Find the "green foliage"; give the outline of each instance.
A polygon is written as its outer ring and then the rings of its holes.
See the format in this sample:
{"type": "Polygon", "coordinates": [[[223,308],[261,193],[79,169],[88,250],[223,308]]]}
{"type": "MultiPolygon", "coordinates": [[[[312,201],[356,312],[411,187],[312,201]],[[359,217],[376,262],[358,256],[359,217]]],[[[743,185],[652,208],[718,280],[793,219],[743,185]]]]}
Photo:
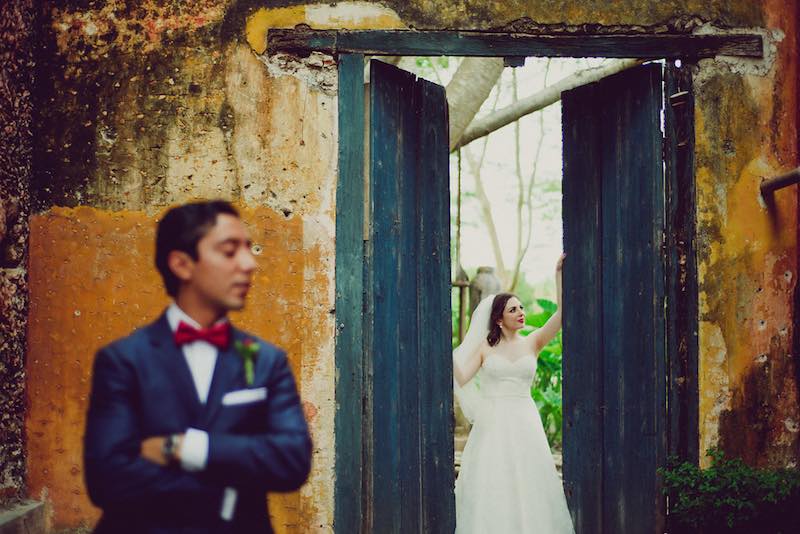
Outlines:
{"type": "MultiPolygon", "coordinates": [[[[551,447],[560,447],[562,440],[562,336],[560,331],[556,336],[539,354],[537,370],[531,389],[531,394],[539,409],[545,431],[551,447]]],[[[545,299],[536,299],[535,304],[541,311],[526,314],[526,328],[522,331],[525,336],[544,325],[557,309],[556,303],[545,299]]]]}
{"type": "Polygon", "coordinates": [[[675,522],[675,526],[706,534],[784,534],[800,532],[800,472],[796,469],[760,469],[749,466],[738,458],[727,458],[719,449],[710,449],[707,453],[712,459],[711,467],[702,469],[692,463],[670,459],[667,467],[657,470],[663,478],[664,493],[668,495],[670,520],[675,522]]]}
{"type": "Polygon", "coordinates": [[[415,62],[417,67],[422,70],[440,68],[447,69],[449,66],[449,62],[450,58],[446,56],[440,56],[438,57],[416,57],[415,62]]]}

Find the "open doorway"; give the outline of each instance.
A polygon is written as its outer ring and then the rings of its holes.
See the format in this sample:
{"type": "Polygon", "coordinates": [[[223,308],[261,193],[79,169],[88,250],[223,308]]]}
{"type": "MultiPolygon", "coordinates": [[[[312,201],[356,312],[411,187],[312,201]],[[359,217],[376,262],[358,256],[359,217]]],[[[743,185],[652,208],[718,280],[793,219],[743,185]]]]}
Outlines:
{"type": "MultiPolygon", "coordinates": [[[[451,212],[455,214],[455,226],[451,224],[454,346],[463,335],[465,322],[480,299],[490,293],[513,292],[535,313],[528,315],[526,334],[541,326],[555,310],[552,266],[538,265],[541,284],[535,296],[522,267],[531,244],[551,249],[551,264],[562,247],[562,181],[566,175],[566,249],[573,249],[568,287],[570,304],[567,313],[567,377],[562,381],[563,336],[558,335],[539,353],[537,371],[530,391],[540,414],[556,464],[562,464],[562,429],[566,437],[566,489],[579,532],[601,524],[608,532],[664,528],[664,499],[655,472],[666,456],[668,426],[665,291],[666,236],[665,231],[665,121],[674,122],[665,112],[665,78],[676,79],[674,65],[668,74],[663,61],[641,66],[638,61],[557,60],[559,87],[567,86],[571,77],[584,80],[565,92],[566,114],[562,118],[560,105],[550,107],[551,116],[538,112],[538,131],[525,131],[524,115],[512,122],[508,120],[519,100],[520,80],[526,74],[534,79],[530,93],[547,93],[547,78],[553,59],[530,60],[531,72],[525,73],[523,66],[507,70],[505,88],[501,75],[484,103],[485,111],[472,119],[482,133],[497,115],[505,116],[508,125],[481,139],[469,130],[465,138],[478,146],[474,153],[451,132],[451,212]],[[477,245],[478,265],[464,261],[463,245],[477,245]],[[544,214],[539,221],[545,237],[533,240],[534,213],[544,214]],[[567,386],[566,404],[562,402],[562,385],[567,386]],[[551,140],[545,157],[540,148],[551,140]],[[462,241],[470,226],[476,231],[462,241]],[[500,101],[504,87],[510,98],[500,101]],[[504,254],[513,259],[507,268],[504,254]],[[466,201],[472,200],[473,216],[466,201]]],[[[406,67],[443,85],[453,85],[446,77],[459,70],[450,68],[451,59],[413,58],[406,67]]],[[[455,460],[457,468],[470,426],[456,405],[455,460]]],[[[450,101],[451,128],[458,128],[459,103],[450,101]]],[[[491,68],[491,60],[484,60],[484,68],[491,68]]]]}
{"type": "MultiPolygon", "coordinates": [[[[451,254],[453,346],[457,346],[464,337],[469,319],[478,302],[489,293],[510,292],[517,295],[527,311],[523,336],[542,326],[556,310],[555,264],[563,248],[562,189],[562,131],[559,89],[589,83],[638,64],[634,61],[587,58],[528,58],[514,67],[504,67],[502,59],[442,57],[404,57],[394,59],[395,65],[448,88],[450,134],[451,254]]],[[[555,462],[560,472],[562,461],[562,344],[560,333],[539,354],[536,374],[530,392],[538,407],[555,462]]],[[[457,472],[470,425],[455,402],[455,460],[457,472]]]]}
{"type": "MultiPolygon", "coordinates": [[[[339,183],[337,187],[337,301],[336,528],[345,531],[453,531],[451,380],[439,380],[449,361],[450,339],[425,334],[450,330],[452,319],[449,251],[449,195],[447,134],[442,132],[443,88],[426,81],[415,90],[416,75],[391,67],[382,90],[383,108],[376,108],[375,77],[368,92],[364,90],[364,59],[372,55],[466,55],[507,57],[512,64],[521,56],[594,56],[653,58],[699,58],[727,51],[737,54],[760,54],[760,39],[694,36],[606,35],[589,38],[436,32],[320,32],[300,30],[269,33],[270,50],[306,53],[310,50],[337,54],[339,69],[339,183]],[[417,284],[409,299],[398,298],[401,282],[412,270],[417,284]],[[421,121],[427,104],[438,120],[421,121]],[[438,254],[438,262],[421,253],[427,246],[438,254]],[[376,192],[384,196],[384,209],[376,209],[376,192]],[[427,367],[408,368],[408,358],[427,367]],[[419,169],[432,162],[435,168],[420,174],[419,169]]],[[[643,86],[621,76],[612,85],[599,85],[593,102],[574,92],[573,109],[587,112],[570,136],[592,142],[569,142],[573,148],[591,147],[590,152],[565,154],[564,207],[565,225],[579,231],[565,232],[566,249],[590,260],[565,273],[566,309],[608,313],[624,301],[632,319],[653,318],[635,306],[663,313],[659,329],[654,321],[640,321],[627,329],[659,349],[646,358],[669,357],[657,366],[648,400],[625,395],[617,407],[653,408],[637,428],[625,417],[615,419],[657,441],[658,452],[630,469],[613,470],[636,456],[636,442],[622,438],[617,447],[569,449],[569,433],[601,430],[604,440],[619,430],[607,416],[616,380],[632,381],[639,354],[626,352],[610,342],[620,336],[585,336],[579,318],[565,318],[564,351],[570,355],[569,340],[591,340],[582,352],[593,369],[564,370],[564,407],[565,479],[577,532],[604,532],[657,530],[663,522],[664,508],[660,496],[648,501],[641,513],[632,513],[645,485],[649,496],[658,494],[656,468],[664,452],[696,449],[696,312],[696,274],[693,270],[694,196],[691,78],[663,65],[639,67],[635,76],[647,81],[643,86]],[[659,87],[644,97],[658,103],[659,114],[648,114],[647,132],[661,135],[662,109],[666,134],[659,153],[634,150],[642,132],[635,128],[602,129],[604,115],[591,112],[603,98],[622,95],[629,105],[618,108],[620,117],[633,118],[642,101],[640,92],[618,91],[628,87],[659,87]],[[662,264],[663,293],[654,294],[637,283],[617,284],[626,297],[609,290],[597,291],[599,281],[624,272],[605,266],[626,266],[625,259],[646,256],[662,264]],[[663,187],[651,184],[662,196],[634,195],[625,187],[647,179],[635,166],[643,161],[660,171],[663,187]],[[642,216],[623,225],[606,224],[625,212],[614,207],[634,206],[643,198],[659,216],[642,216]],[[615,191],[624,202],[612,203],[608,194],[580,194],[588,174],[599,192],[615,191]],[[626,242],[615,229],[636,227],[650,240],[626,242]],[[579,460],[600,449],[602,465],[579,460]],[[576,172],[572,161],[603,172],[576,172]],[[598,234],[581,230],[603,228],[600,241],[584,238],[598,234]],[[611,132],[630,136],[631,143],[618,143],[611,132]],[[566,401],[570,390],[581,394],[572,405],[566,401]],[[612,157],[624,146],[629,147],[624,158],[612,157]],[[618,363],[616,367],[597,367],[597,361],[618,363]],[[581,385],[581,376],[603,377],[581,385]],[[626,173],[628,182],[608,178],[626,173]],[[568,386],[571,375],[578,387],[568,386]],[[579,307],[589,300],[594,307],[579,307]]],[[[596,434],[587,442],[598,443],[596,434]]]]}
{"type": "MultiPolygon", "coordinates": [[[[574,257],[565,282],[564,336],[569,362],[564,377],[566,419],[546,410],[545,429],[551,432],[551,447],[562,432],[565,445],[565,488],[579,533],[600,524],[609,532],[664,527],[664,504],[656,471],[666,458],[667,404],[664,256],[665,184],[664,135],[662,127],[664,64],[652,62],[565,92],[568,104],[555,132],[563,135],[563,201],[566,248],[574,257]]],[[[386,63],[372,59],[369,64],[366,151],[365,310],[365,370],[367,378],[363,416],[368,427],[363,488],[368,496],[364,530],[446,531],[452,517],[453,435],[447,434],[452,403],[444,338],[449,300],[443,289],[452,283],[449,238],[448,126],[443,87],[386,63]]],[[[542,376],[533,374],[529,397],[550,395],[551,405],[561,406],[561,338],[557,336],[538,356],[545,355],[542,376]]],[[[518,217],[517,253],[523,250],[522,210],[534,200],[522,175],[521,129],[515,127],[510,160],[516,175],[518,217]]],[[[513,290],[523,273],[502,269],[495,288],[486,288],[486,293],[513,290]]],[[[481,211],[490,215],[483,222],[495,229],[493,249],[499,249],[497,227],[484,188],[481,211]]],[[[540,312],[530,318],[555,312],[552,302],[539,298],[540,312]]],[[[551,453],[546,445],[529,453],[545,457],[551,453]]],[[[538,420],[537,406],[529,399],[526,405],[538,420]]],[[[492,189],[502,190],[503,179],[497,178],[492,189]]],[[[534,500],[536,481],[530,481],[530,495],[534,500]]],[[[482,171],[470,153],[473,171],[482,171]]]]}

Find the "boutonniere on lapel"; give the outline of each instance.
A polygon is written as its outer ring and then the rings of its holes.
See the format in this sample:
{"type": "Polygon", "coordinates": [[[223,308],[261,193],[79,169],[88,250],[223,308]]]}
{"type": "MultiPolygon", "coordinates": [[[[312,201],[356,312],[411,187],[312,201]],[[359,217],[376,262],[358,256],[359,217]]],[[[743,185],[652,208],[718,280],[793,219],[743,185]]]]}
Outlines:
{"type": "Polygon", "coordinates": [[[245,379],[247,386],[252,386],[254,379],[254,363],[260,347],[258,343],[251,339],[246,339],[243,341],[235,341],[234,346],[236,351],[243,361],[245,375],[245,379]]]}

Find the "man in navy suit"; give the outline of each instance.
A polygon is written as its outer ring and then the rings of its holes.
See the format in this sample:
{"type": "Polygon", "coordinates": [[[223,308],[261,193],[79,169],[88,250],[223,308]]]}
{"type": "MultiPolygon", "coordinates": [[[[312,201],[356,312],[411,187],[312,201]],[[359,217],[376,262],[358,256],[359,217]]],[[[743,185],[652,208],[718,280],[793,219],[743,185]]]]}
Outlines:
{"type": "Polygon", "coordinates": [[[85,438],[85,475],[90,499],[104,511],[95,533],[272,533],[267,512],[266,491],[296,491],[305,481],[310,470],[311,442],[292,374],[283,351],[230,325],[226,312],[243,308],[256,266],[248,234],[235,209],[225,201],[187,204],[170,210],[158,224],[156,243],[156,265],[173,300],[165,312],[153,323],[101,349],[96,356],[85,438]]]}

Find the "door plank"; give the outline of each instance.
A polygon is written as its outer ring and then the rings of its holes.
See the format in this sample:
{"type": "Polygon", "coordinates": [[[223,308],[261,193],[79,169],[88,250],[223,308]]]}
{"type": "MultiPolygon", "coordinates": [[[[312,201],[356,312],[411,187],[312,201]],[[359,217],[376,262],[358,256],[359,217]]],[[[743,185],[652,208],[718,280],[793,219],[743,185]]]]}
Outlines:
{"type": "Polygon", "coordinates": [[[422,470],[422,532],[439,533],[452,533],[455,525],[455,503],[452,491],[454,484],[454,418],[453,413],[451,343],[449,334],[452,330],[450,287],[450,217],[448,127],[447,105],[444,87],[420,79],[419,88],[421,95],[421,124],[419,168],[417,175],[417,195],[419,210],[419,246],[417,258],[417,271],[420,275],[419,325],[420,347],[420,406],[422,470]]]}
{"type": "Polygon", "coordinates": [[[664,193],[660,120],[662,97],[660,64],[649,64],[563,94],[564,148],[564,206],[565,244],[569,259],[565,266],[564,394],[565,405],[564,462],[565,481],[577,532],[663,532],[664,505],[655,469],[664,463],[666,436],[666,396],[664,278],[661,244],[663,231],[664,193]],[[599,408],[596,417],[580,424],[579,417],[595,408],[599,408]]]}
{"type": "Polygon", "coordinates": [[[596,86],[588,85],[563,94],[563,206],[565,251],[568,255],[564,265],[563,383],[563,471],[566,495],[577,533],[592,533],[602,524],[603,438],[603,330],[602,314],[600,250],[602,239],[600,201],[601,179],[598,150],[600,130],[596,121],[591,120],[595,108],[596,86]]]}
{"type": "Polygon", "coordinates": [[[699,462],[698,417],[699,396],[697,376],[698,372],[697,304],[698,298],[695,246],[695,195],[693,150],[694,130],[693,126],[694,108],[690,65],[679,68],[670,62],[665,71],[665,146],[667,241],[666,297],[667,301],[667,350],[669,370],[669,446],[668,453],[695,463],[699,462]]]}
{"type": "Polygon", "coordinates": [[[401,524],[400,441],[402,430],[400,426],[401,395],[399,378],[401,365],[400,327],[402,317],[400,295],[398,291],[401,247],[400,206],[402,168],[400,159],[402,136],[398,133],[402,123],[400,103],[404,94],[409,90],[413,77],[395,69],[385,68],[381,62],[371,62],[370,199],[372,203],[372,292],[373,326],[372,369],[373,429],[372,443],[373,455],[372,475],[373,529],[377,532],[397,532],[401,524]]]}
{"type": "Polygon", "coordinates": [[[604,131],[602,143],[603,188],[601,193],[603,218],[602,274],[603,310],[605,339],[604,348],[604,403],[606,407],[605,431],[604,525],[607,532],[642,532],[655,527],[659,498],[655,473],[661,451],[656,434],[666,412],[658,405],[659,361],[663,356],[663,290],[655,283],[661,275],[659,251],[663,200],[662,153],[660,124],[661,94],[661,65],[651,64],[601,81],[603,99],[598,102],[604,131]]]}
{"type": "Polygon", "coordinates": [[[373,503],[372,532],[452,532],[454,528],[452,409],[452,366],[450,361],[449,166],[446,100],[443,88],[382,62],[372,61],[371,66],[370,190],[371,194],[370,268],[372,333],[372,495],[373,503]]]}
{"type": "Polygon", "coordinates": [[[364,58],[359,54],[344,54],[339,57],[339,180],[337,184],[336,250],[336,391],[337,407],[335,415],[336,459],[335,505],[334,520],[337,529],[344,532],[358,532],[362,519],[361,499],[353,498],[362,492],[362,426],[364,422],[362,407],[363,385],[363,325],[362,318],[364,254],[363,232],[364,176],[364,128],[348,128],[348,120],[363,125],[364,109],[363,72],[364,58]]]}

